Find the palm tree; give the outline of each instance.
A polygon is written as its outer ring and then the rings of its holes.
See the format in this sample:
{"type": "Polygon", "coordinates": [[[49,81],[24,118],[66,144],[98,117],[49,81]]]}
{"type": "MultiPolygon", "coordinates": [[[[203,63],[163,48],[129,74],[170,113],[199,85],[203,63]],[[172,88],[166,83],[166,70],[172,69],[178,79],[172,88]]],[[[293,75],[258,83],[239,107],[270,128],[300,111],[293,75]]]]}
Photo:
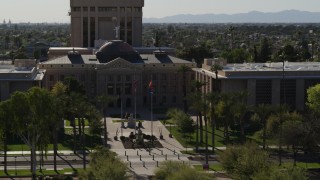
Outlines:
{"type": "Polygon", "coordinates": [[[7,137],[8,133],[10,129],[9,125],[10,125],[9,121],[7,120],[11,119],[10,114],[10,109],[7,107],[10,107],[9,103],[11,103],[8,101],[4,101],[0,102],[0,125],[1,123],[0,132],[0,139],[1,137],[2,133],[3,135],[1,140],[3,141],[4,157],[4,172],[7,173],[7,151],[8,149],[7,144],[8,146],[7,137]]]}
{"type": "Polygon", "coordinates": [[[181,72],[183,76],[183,86],[182,84],[183,90],[183,102],[184,112],[186,113],[188,111],[187,98],[186,100],[187,95],[186,80],[186,73],[192,70],[191,69],[191,68],[185,65],[183,65],[179,67],[178,72],[181,72]]]}
{"type": "Polygon", "coordinates": [[[220,94],[213,92],[206,94],[206,97],[210,103],[210,106],[209,115],[211,119],[211,125],[212,135],[211,133],[212,137],[212,151],[214,154],[215,144],[215,126],[216,124],[215,119],[214,115],[215,117],[215,106],[217,102],[218,104],[219,99],[219,95],[220,94]]]}
{"type": "Polygon", "coordinates": [[[223,69],[224,68],[220,65],[216,63],[212,65],[210,71],[214,72],[216,77],[215,80],[215,90],[216,92],[220,92],[220,88],[218,86],[218,71],[223,69]]]}
{"type": "Polygon", "coordinates": [[[248,96],[248,93],[246,92],[238,92],[231,95],[234,98],[232,98],[235,103],[232,106],[232,113],[234,117],[234,118],[238,119],[240,127],[240,138],[243,143],[245,139],[244,126],[244,117],[245,115],[248,111],[250,107],[245,102],[248,96]]]}
{"type": "Polygon", "coordinates": [[[260,104],[255,108],[255,112],[258,117],[259,120],[263,127],[263,136],[262,134],[263,142],[263,149],[267,148],[266,147],[266,125],[268,116],[271,114],[272,110],[272,106],[269,104],[260,104]]]}
{"type": "Polygon", "coordinates": [[[106,110],[107,104],[113,101],[115,101],[115,99],[111,97],[106,95],[101,95],[103,96],[98,96],[96,102],[97,100],[97,102],[101,108],[102,109],[101,112],[103,114],[104,122],[104,137],[105,143],[104,141],[105,146],[107,146],[108,136],[107,126],[106,117],[106,110]]]}
{"type": "MultiPolygon", "coordinates": [[[[190,108],[196,111],[198,115],[200,128],[197,123],[197,125],[200,129],[200,142],[203,143],[203,122],[202,118],[203,114],[202,113],[204,109],[203,102],[203,96],[201,92],[201,87],[205,85],[205,83],[200,81],[195,81],[193,85],[196,89],[196,92],[187,97],[191,103],[192,101],[190,108]]],[[[198,138],[197,141],[198,143],[198,138]]]]}
{"type": "Polygon", "coordinates": [[[53,133],[53,137],[54,159],[54,171],[57,171],[57,163],[58,139],[58,132],[61,126],[61,123],[63,123],[63,118],[65,117],[66,99],[66,86],[61,82],[57,82],[54,86],[51,92],[55,98],[55,104],[56,102],[55,109],[57,117],[57,121],[56,121],[51,124],[53,133]]]}

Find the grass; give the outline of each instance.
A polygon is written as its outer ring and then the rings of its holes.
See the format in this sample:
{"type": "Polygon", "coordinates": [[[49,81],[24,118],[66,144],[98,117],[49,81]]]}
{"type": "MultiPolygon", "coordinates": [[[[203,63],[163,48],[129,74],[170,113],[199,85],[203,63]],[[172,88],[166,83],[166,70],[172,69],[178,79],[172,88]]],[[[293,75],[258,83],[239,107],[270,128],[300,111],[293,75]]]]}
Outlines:
{"type": "MultiPolygon", "coordinates": [[[[71,126],[71,121],[69,120],[65,120],[65,126],[71,126]]],[[[89,122],[86,118],[85,121],[85,126],[89,126],[89,122]]],[[[78,120],[76,117],[75,121],[75,125],[78,126],[79,125],[78,120]]]]}
{"type": "MultiPolygon", "coordinates": [[[[58,145],[58,149],[61,150],[72,150],[74,146],[73,139],[73,129],[65,129],[65,133],[64,134],[59,136],[58,145]]],[[[13,137],[9,139],[8,146],[8,151],[30,151],[30,148],[18,138],[17,137],[13,137]]],[[[90,135],[88,129],[85,129],[85,133],[86,133],[85,137],[86,143],[86,148],[88,149],[92,149],[96,146],[98,145],[102,145],[102,141],[100,137],[101,136],[94,135],[90,135]]],[[[79,144],[79,137],[77,134],[76,139],[77,143],[76,144],[76,149],[82,149],[82,148],[79,144]]],[[[48,144],[48,146],[47,150],[53,150],[53,144],[48,144]]]]}
{"type": "MultiPolygon", "coordinates": [[[[171,132],[176,139],[185,147],[193,147],[193,149],[196,145],[196,132],[192,133],[191,136],[191,138],[189,134],[185,134],[185,135],[179,132],[178,127],[174,126],[170,126],[172,127],[165,127],[169,130],[170,133],[170,128],[171,128],[171,132]]],[[[220,129],[216,130],[215,131],[215,146],[218,147],[222,147],[226,146],[226,140],[223,135],[223,131],[220,129]]],[[[230,142],[237,142],[239,141],[238,137],[235,133],[230,135],[230,142]]],[[[211,134],[212,136],[211,130],[208,130],[208,142],[209,146],[212,146],[212,142],[211,144],[212,139],[211,134]]],[[[199,144],[199,146],[205,147],[205,131],[203,131],[203,140],[204,142],[199,144]]]]}
{"type": "MultiPolygon", "coordinates": [[[[56,172],[52,170],[42,170],[42,172],[39,171],[41,170],[37,170],[37,173],[35,173],[39,176],[40,175],[46,176],[47,175],[55,175],[60,174],[62,175],[66,173],[76,173],[81,169],[77,169],[65,168],[67,169],[57,170],[57,172],[56,172]]],[[[32,175],[30,171],[31,170],[17,170],[15,173],[15,170],[8,170],[8,174],[14,176],[15,174],[19,176],[27,176],[32,175]]],[[[0,171],[0,176],[7,176],[4,171],[0,171]]]]}

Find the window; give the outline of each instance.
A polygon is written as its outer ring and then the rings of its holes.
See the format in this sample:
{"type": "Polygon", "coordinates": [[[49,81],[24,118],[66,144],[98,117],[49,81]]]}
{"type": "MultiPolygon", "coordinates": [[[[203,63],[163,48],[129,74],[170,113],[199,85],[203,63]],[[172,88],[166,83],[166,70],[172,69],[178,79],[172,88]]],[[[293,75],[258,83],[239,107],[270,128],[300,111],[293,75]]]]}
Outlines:
{"type": "Polygon", "coordinates": [[[117,8],[115,7],[99,7],[98,10],[100,12],[117,12],[117,8]]]}
{"type": "Polygon", "coordinates": [[[73,9],[73,12],[80,12],[81,11],[81,7],[73,7],[72,11],[73,9]]]}
{"type": "Polygon", "coordinates": [[[80,79],[80,81],[85,81],[85,75],[83,74],[81,74],[80,79]]]}
{"type": "Polygon", "coordinates": [[[60,75],[60,81],[64,81],[64,77],[65,79],[64,75],[60,75]]]}
{"type": "Polygon", "coordinates": [[[128,7],[127,10],[127,12],[132,12],[132,8],[130,7],[128,7]]]}
{"type": "Polygon", "coordinates": [[[142,12],[142,11],[141,7],[135,7],[134,10],[136,12],[142,12]]]}
{"type": "Polygon", "coordinates": [[[176,99],[177,100],[175,95],[174,97],[173,95],[172,99],[172,103],[176,103],[176,99]]]}
{"type": "Polygon", "coordinates": [[[50,81],[54,81],[54,75],[50,75],[49,77],[50,81]]]}
{"type": "Polygon", "coordinates": [[[120,12],[125,12],[125,8],[123,7],[121,7],[120,10],[120,12]]]}
{"type": "Polygon", "coordinates": [[[86,12],[88,11],[88,7],[83,7],[83,11],[86,12]]]}
{"type": "Polygon", "coordinates": [[[90,7],[90,11],[93,12],[95,12],[95,7],[90,7]]]}
{"type": "Polygon", "coordinates": [[[108,84],[107,89],[107,91],[109,95],[113,95],[114,91],[113,93],[114,87],[114,85],[112,84],[108,84]]]}
{"type": "Polygon", "coordinates": [[[131,81],[131,76],[130,75],[126,75],[126,81],[131,81]]]}

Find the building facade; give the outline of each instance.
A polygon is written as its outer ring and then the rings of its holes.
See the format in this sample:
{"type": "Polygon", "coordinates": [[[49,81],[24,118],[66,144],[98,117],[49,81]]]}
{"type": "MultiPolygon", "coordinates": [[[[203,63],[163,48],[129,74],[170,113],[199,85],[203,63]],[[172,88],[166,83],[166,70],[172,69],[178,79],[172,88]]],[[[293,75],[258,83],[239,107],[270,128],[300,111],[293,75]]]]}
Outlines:
{"type": "Polygon", "coordinates": [[[12,61],[1,61],[0,64],[0,101],[2,101],[8,99],[13,92],[17,91],[25,91],[35,86],[42,87],[42,81],[45,76],[45,69],[39,70],[36,65],[36,60],[32,60],[20,59],[18,60],[14,60],[14,64],[12,64],[12,61]]]}
{"type": "Polygon", "coordinates": [[[244,91],[248,93],[247,104],[251,105],[266,104],[270,104],[277,105],[286,103],[292,108],[298,110],[304,110],[307,96],[307,89],[310,87],[320,83],[320,63],[316,62],[306,62],[296,63],[292,62],[278,63],[255,63],[233,64],[228,64],[224,61],[206,59],[202,68],[194,68],[196,78],[198,81],[207,82],[207,83],[202,90],[205,93],[211,92],[217,89],[222,92],[235,92],[244,91]],[[218,83],[216,83],[216,74],[210,71],[210,66],[215,63],[219,64],[224,68],[218,72],[218,83]],[[218,89],[214,86],[218,84],[218,89]]]}
{"type": "MultiPolygon", "coordinates": [[[[150,105],[151,99],[150,90],[148,86],[152,79],[152,82],[154,91],[153,96],[153,103],[155,107],[160,107],[181,106],[183,101],[183,91],[182,87],[183,81],[183,75],[179,70],[183,65],[192,68],[196,67],[196,64],[170,55],[163,51],[155,51],[151,54],[140,54],[132,48],[129,44],[119,40],[114,40],[105,44],[94,54],[87,54],[85,49],[78,48],[79,52],[72,48],[69,48],[69,52],[63,56],[53,58],[39,64],[39,69],[46,69],[46,76],[43,82],[44,86],[50,89],[54,86],[57,81],[62,81],[67,77],[74,77],[84,86],[88,96],[93,98],[100,95],[107,95],[113,97],[118,97],[118,101],[109,105],[112,107],[120,107],[121,103],[126,107],[133,107],[134,103],[141,107],[150,105]]],[[[187,72],[186,77],[188,91],[191,91],[191,82],[195,77],[193,72],[187,72]]],[[[65,51],[68,49],[64,48],[60,51],[65,51]]],[[[55,53],[60,54],[56,48],[55,53]]]]}
{"type": "Polygon", "coordinates": [[[70,0],[71,34],[71,47],[96,47],[106,40],[122,40],[135,47],[142,46],[142,20],[143,14],[142,9],[144,5],[144,0],[70,0]]]}

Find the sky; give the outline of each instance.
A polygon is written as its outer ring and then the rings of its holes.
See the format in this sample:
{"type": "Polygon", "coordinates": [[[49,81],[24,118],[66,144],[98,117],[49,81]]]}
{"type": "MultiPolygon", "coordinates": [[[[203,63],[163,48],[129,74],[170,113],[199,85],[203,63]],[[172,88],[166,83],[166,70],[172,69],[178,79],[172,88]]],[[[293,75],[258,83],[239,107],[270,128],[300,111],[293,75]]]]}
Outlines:
{"type": "MultiPolygon", "coordinates": [[[[320,0],[145,0],[145,5],[143,9],[144,17],[147,18],[159,18],[179,14],[202,14],[209,13],[220,14],[222,13],[227,14],[244,13],[252,11],[271,12],[276,12],[284,10],[292,10],[292,9],[305,11],[320,12],[320,0]]],[[[67,15],[70,8],[69,5],[69,0],[0,0],[0,24],[5,19],[7,22],[10,18],[13,23],[18,22],[64,22],[70,22],[69,16],[67,15]]]]}

